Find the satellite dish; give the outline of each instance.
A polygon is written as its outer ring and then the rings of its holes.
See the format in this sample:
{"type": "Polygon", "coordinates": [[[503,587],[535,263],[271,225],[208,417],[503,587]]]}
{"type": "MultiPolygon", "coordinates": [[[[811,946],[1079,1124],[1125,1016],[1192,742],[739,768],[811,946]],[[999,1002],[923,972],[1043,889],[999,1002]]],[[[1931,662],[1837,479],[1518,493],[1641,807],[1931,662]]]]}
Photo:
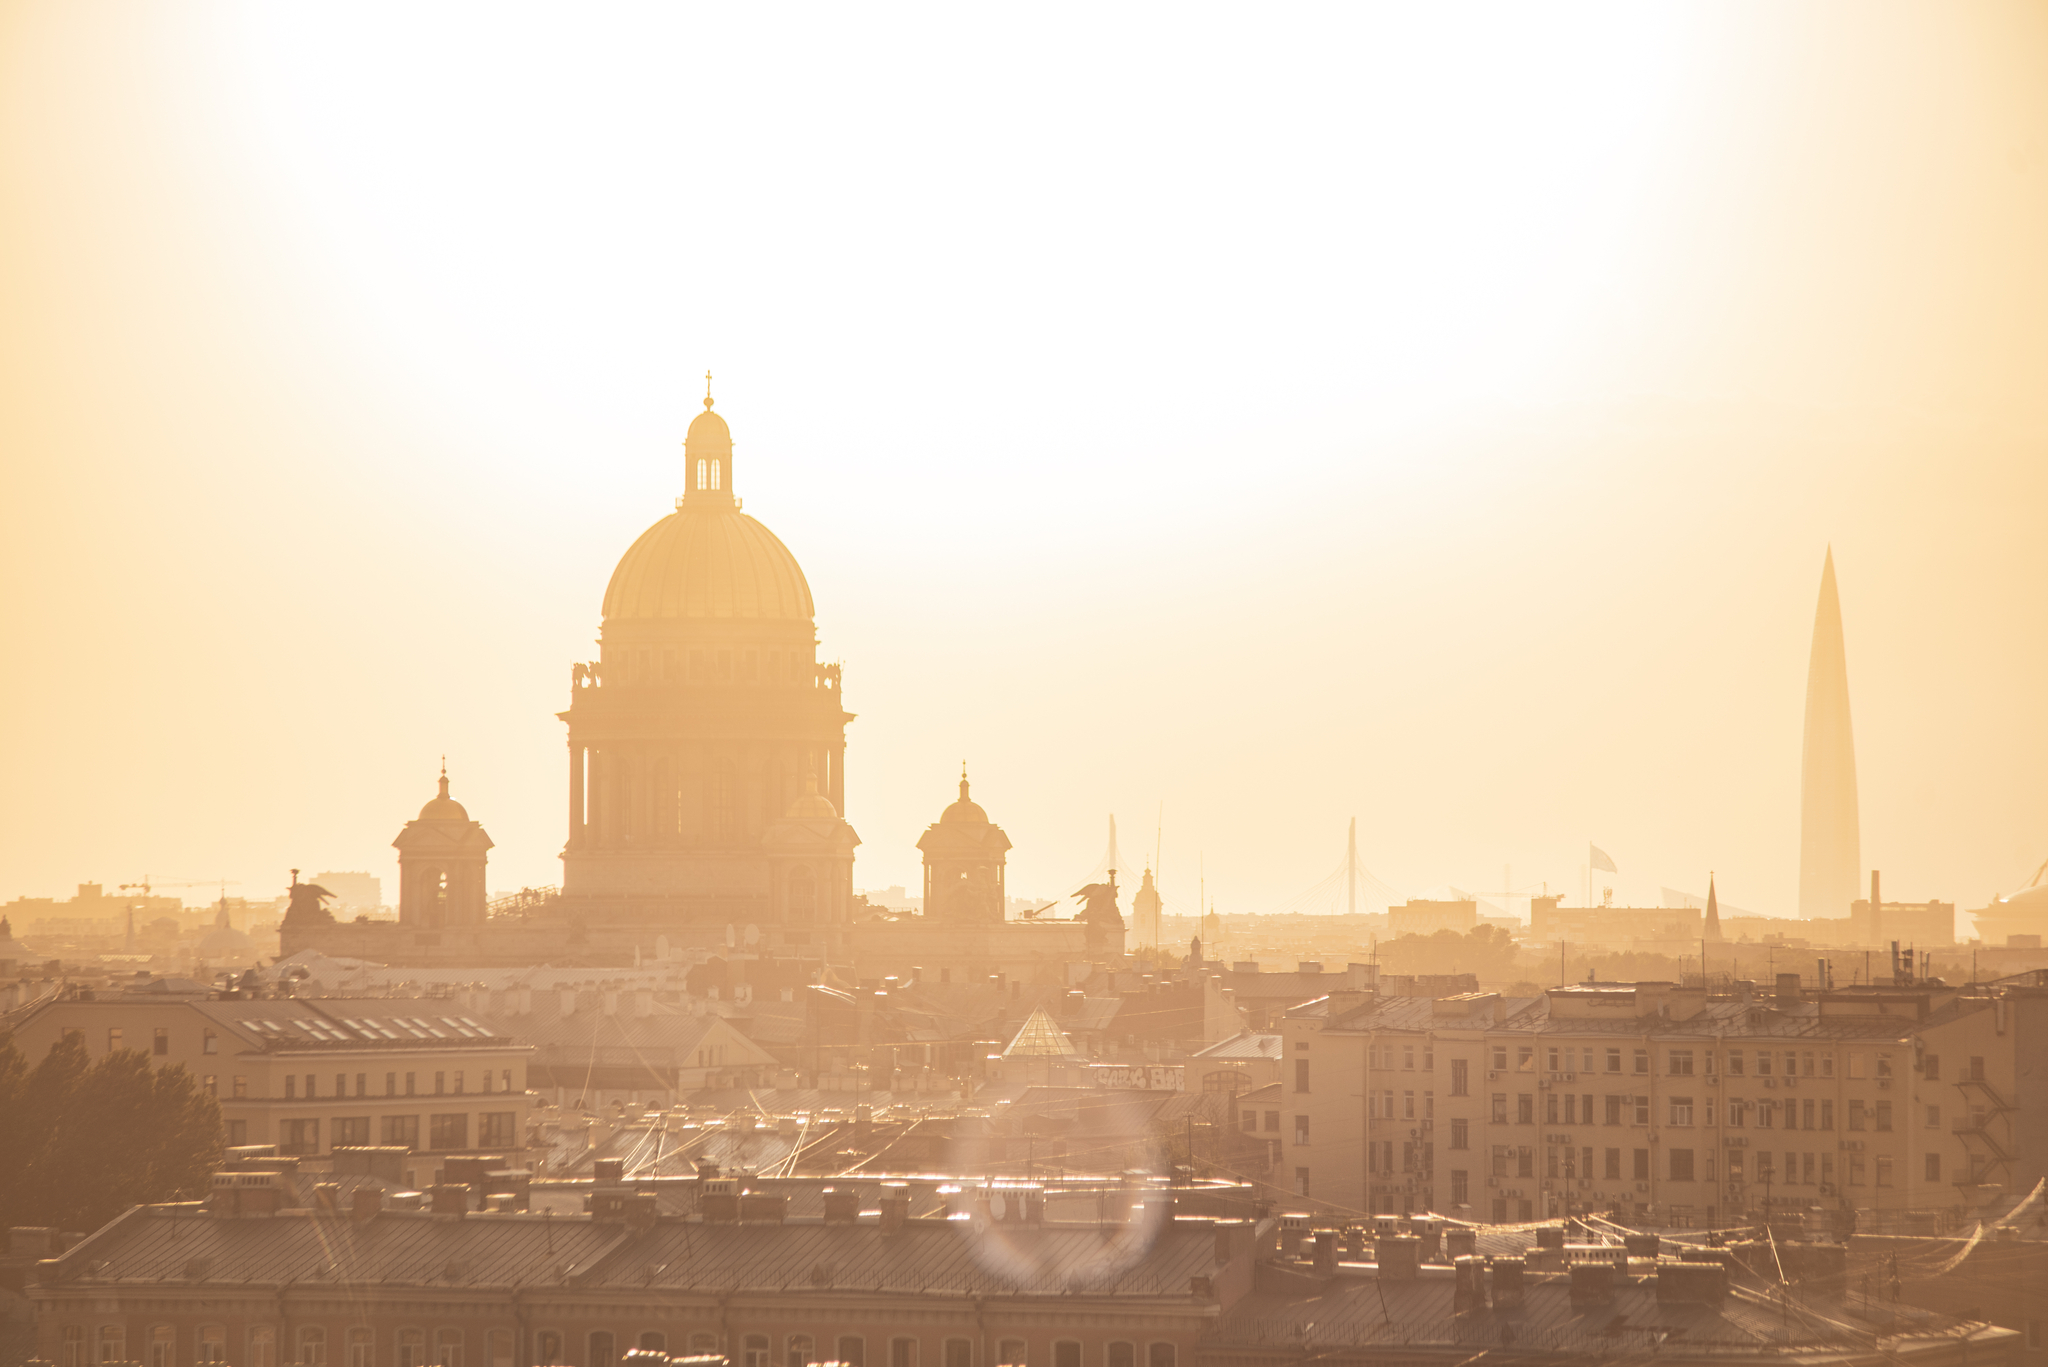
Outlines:
{"type": "Polygon", "coordinates": [[[752,923],[746,925],[744,938],[747,946],[751,947],[757,945],[760,939],[759,925],[752,923]]]}
{"type": "Polygon", "coordinates": [[[725,937],[728,948],[736,946],[737,942],[737,934],[736,927],[729,923],[726,928],[725,937]]]}

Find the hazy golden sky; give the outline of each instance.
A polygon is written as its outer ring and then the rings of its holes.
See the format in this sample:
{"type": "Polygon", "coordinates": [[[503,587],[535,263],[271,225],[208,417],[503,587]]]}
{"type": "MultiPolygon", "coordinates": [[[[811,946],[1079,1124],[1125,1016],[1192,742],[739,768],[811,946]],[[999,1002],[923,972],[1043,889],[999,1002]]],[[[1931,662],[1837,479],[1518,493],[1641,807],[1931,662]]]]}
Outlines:
{"type": "Polygon", "coordinates": [[[1334,868],[1353,814],[1367,865],[1402,891],[1576,884],[1589,837],[1616,855],[1624,898],[1718,879],[1726,902],[1789,914],[1796,894],[1799,739],[1808,637],[1824,547],[1834,545],[1842,590],[1867,861],[1893,896],[1982,904],[2048,855],[2048,8],[1859,2],[1833,5],[860,8],[9,4],[0,7],[0,718],[0,898],[86,881],[224,875],[267,895],[292,867],[394,869],[389,839],[427,796],[444,751],[459,795],[494,836],[493,887],[559,881],[568,665],[588,657],[611,564],[682,488],[679,442],[709,367],[738,443],[736,489],[804,564],[853,709],[848,815],[865,839],[856,886],[916,881],[914,838],[945,804],[960,759],[1013,841],[1012,891],[1059,895],[1095,863],[1113,810],[1133,863],[1163,806],[1166,890],[1185,908],[1199,859],[1224,910],[1270,909],[1334,868]]]}

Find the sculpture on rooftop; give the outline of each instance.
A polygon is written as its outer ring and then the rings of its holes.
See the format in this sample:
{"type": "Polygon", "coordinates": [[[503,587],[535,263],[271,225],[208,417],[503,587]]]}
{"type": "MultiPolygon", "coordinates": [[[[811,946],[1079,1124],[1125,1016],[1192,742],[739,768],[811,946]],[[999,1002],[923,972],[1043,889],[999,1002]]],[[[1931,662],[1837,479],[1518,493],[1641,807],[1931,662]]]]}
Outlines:
{"type": "Polygon", "coordinates": [[[287,910],[282,925],[288,929],[300,929],[314,924],[335,925],[334,917],[324,906],[325,902],[334,898],[335,894],[316,884],[298,882],[298,869],[293,869],[287,910]]]}

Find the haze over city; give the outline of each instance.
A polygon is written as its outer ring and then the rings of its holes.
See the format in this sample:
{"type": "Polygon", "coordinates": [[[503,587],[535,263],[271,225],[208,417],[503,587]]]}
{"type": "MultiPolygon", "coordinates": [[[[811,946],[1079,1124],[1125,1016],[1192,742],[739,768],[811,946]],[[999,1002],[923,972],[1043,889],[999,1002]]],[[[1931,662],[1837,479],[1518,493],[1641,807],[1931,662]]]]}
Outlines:
{"type": "Polygon", "coordinates": [[[620,8],[574,23],[543,9],[13,6],[0,17],[0,248],[6,757],[0,897],[66,895],[77,881],[224,877],[269,898],[295,867],[393,870],[390,842],[447,761],[456,792],[493,836],[491,889],[559,883],[567,665],[593,657],[601,588],[622,551],[686,489],[681,442],[710,372],[737,446],[736,492],[800,560],[815,595],[820,659],[844,662],[856,886],[917,885],[917,836],[952,798],[960,762],[1012,841],[1010,891],[1062,897],[1099,861],[1112,812],[1131,869],[1158,847],[1168,910],[1191,911],[1199,875],[1226,913],[1293,906],[1338,863],[1354,816],[1363,864],[1402,893],[1578,891],[1588,840],[1616,856],[1616,900],[1652,904],[1667,885],[1780,916],[1797,909],[1802,715],[1820,565],[1832,546],[1841,593],[1865,858],[1897,896],[1973,907],[2022,885],[2048,854],[2048,630],[2048,254],[2048,24],[2038,6],[1386,8],[1238,23],[1219,12],[807,13],[620,8]]]}
{"type": "Polygon", "coordinates": [[[946,7],[17,1],[0,12],[0,1031],[0,1367],[1644,1367],[2041,1367],[2048,1311],[2048,4],[1925,2],[946,7]]]}

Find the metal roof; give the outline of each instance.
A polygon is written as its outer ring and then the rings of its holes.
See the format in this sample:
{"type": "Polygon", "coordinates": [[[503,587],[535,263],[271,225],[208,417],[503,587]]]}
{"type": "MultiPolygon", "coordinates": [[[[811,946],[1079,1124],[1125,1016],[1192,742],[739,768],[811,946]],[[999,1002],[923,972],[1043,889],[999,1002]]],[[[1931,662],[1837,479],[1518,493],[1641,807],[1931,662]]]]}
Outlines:
{"type": "Polygon", "coordinates": [[[554,1286],[731,1290],[824,1289],[1043,1295],[1099,1294],[1187,1298],[1190,1278],[1214,1271],[1214,1239],[1208,1222],[1143,1221],[1108,1226],[1019,1224],[964,1220],[913,1220],[888,1233],[877,1223],[710,1224],[664,1219],[648,1227],[551,1214],[489,1213],[456,1216],[389,1210],[367,1220],[294,1210],[267,1217],[226,1217],[188,1207],[138,1207],[65,1255],[62,1284],[554,1286]]]}

